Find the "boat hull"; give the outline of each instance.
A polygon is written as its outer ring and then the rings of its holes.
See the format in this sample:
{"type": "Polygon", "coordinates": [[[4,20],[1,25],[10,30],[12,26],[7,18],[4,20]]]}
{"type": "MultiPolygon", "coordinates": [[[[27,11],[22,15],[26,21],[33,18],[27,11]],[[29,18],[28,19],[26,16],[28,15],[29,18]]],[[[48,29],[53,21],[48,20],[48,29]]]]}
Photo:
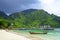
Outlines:
{"type": "Polygon", "coordinates": [[[39,32],[41,33],[33,32],[28,32],[31,34],[47,34],[47,32],[39,32]]]}

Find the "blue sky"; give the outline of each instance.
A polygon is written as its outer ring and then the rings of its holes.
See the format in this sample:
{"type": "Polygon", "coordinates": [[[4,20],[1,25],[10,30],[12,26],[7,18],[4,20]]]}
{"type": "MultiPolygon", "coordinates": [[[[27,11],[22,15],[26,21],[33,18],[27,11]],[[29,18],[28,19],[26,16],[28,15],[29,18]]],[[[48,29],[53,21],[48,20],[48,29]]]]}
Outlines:
{"type": "Polygon", "coordinates": [[[0,11],[3,11],[7,13],[8,14],[15,12],[20,11],[27,9],[31,9],[29,8],[33,9],[31,8],[36,9],[43,9],[51,14],[54,13],[56,15],[60,16],[60,0],[0,0],[0,11]]]}

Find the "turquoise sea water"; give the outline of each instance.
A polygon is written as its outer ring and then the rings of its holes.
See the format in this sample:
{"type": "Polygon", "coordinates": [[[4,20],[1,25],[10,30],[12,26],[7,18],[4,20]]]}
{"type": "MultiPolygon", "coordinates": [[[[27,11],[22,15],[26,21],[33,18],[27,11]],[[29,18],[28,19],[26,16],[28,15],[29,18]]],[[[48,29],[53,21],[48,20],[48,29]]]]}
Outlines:
{"type": "Polygon", "coordinates": [[[57,28],[53,30],[13,30],[14,32],[18,32],[24,34],[22,35],[30,35],[34,36],[39,37],[45,40],[60,40],[60,28],[57,28]],[[32,34],[34,35],[30,34],[29,33],[29,31],[37,32],[41,32],[45,31],[49,32],[46,34],[32,34]]]}

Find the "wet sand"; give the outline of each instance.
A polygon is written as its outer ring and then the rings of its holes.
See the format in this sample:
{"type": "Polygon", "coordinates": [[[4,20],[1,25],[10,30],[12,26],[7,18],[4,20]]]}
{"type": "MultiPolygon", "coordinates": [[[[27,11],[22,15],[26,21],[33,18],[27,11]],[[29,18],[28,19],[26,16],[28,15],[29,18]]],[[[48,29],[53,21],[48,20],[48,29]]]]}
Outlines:
{"type": "Polygon", "coordinates": [[[13,32],[12,30],[7,31],[18,35],[19,35],[23,36],[32,40],[44,40],[40,38],[30,34],[25,35],[25,34],[17,32],[13,32]]]}

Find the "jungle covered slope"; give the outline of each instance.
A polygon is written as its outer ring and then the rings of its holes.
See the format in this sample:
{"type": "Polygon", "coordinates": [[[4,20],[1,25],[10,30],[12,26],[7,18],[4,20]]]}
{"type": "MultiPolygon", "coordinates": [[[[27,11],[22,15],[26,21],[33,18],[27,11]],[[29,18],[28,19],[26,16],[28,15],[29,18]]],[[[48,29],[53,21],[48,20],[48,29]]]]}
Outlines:
{"type": "MultiPolygon", "coordinates": [[[[53,14],[49,14],[49,13],[42,9],[39,10],[39,9],[28,9],[20,12],[13,13],[10,16],[8,16],[8,19],[7,16],[3,17],[3,15],[2,16],[0,16],[0,20],[3,19],[5,21],[6,19],[8,22],[7,22],[7,26],[9,23],[13,23],[13,25],[10,25],[10,27],[7,28],[32,28],[32,27],[39,28],[40,26],[43,26],[43,25],[48,25],[52,27],[57,28],[60,27],[60,17],[57,16],[53,14]],[[1,17],[3,17],[3,18],[1,18],[1,17]],[[6,18],[5,18],[6,17],[6,18]]],[[[6,14],[4,14],[5,16],[6,14]]],[[[1,14],[3,14],[1,13],[1,14]]],[[[1,25],[1,24],[0,25],[1,25]]]]}
{"type": "Polygon", "coordinates": [[[60,27],[60,17],[57,16],[53,14],[50,15],[50,14],[42,9],[41,10],[37,9],[27,9],[29,10],[25,10],[21,12],[18,12],[14,13],[11,15],[10,16],[12,20],[15,24],[16,26],[20,28],[20,27],[24,27],[27,28],[25,27],[30,28],[34,27],[38,28],[42,25],[50,25],[52,27],[60,27]]]}

